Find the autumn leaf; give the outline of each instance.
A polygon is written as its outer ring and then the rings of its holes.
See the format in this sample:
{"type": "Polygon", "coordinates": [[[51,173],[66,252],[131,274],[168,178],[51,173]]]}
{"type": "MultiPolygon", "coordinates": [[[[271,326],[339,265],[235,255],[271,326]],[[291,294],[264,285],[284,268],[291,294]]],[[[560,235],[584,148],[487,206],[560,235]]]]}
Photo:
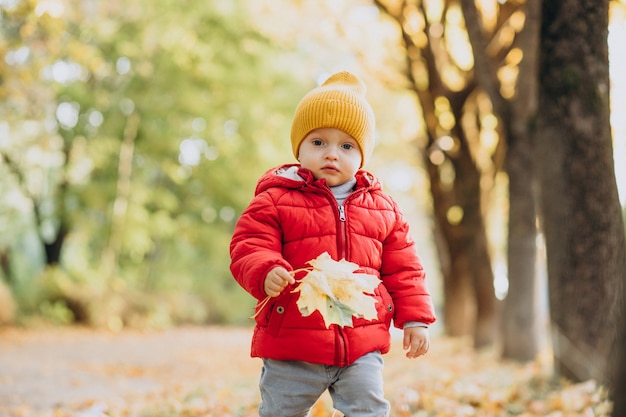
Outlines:
{"type": "Polygon", "coordinates": [[[321,314],[327,327],[334,323],[340,326],[352,326],[352,317],[374,320],[377,316],[375,304],[376,300],[371,296],[380,281],[375,275],[353,272],[361,268],[357,264],[344,260],[336,261],[332,259],[328,253],[325,252],[307,263],[312,267],[303,269],[308,272],[293,292],[301,292],[296,305],[303,316],[308,316],[317,310],[321,314]]]}

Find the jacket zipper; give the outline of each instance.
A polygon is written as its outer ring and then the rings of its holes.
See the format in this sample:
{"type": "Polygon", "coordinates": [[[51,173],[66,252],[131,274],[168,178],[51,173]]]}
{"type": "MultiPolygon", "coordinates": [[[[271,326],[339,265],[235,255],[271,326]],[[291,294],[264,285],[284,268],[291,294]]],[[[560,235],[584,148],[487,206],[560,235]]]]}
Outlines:
{"type": "Polygon", "coordinates": [[[340,248],[341,258],[345,259],[346,255],[346,242],[347,238],[346,233],[346,219],[345,208],[343,204],[339,204],[338,207],[341,232],[340,248]]]}
{"type": "MultiPolygon", "coordinates": [[[[346,228],[346,219],[345,208],[343,204],[339,204],[338,207],[339,216],[341,232],[340,235],[340,250],[341,258],[346,259],[346,243],[347,239],[346,228]]],[[[337,337],[338,345],[336,355],[338,356],[337,359],[338,366],[344,366],[347,362],[347,355],[346,342],[341,328],[337,326],[337,331],[338,335],[337,337]]]]}
{"type": "MultiPolygon", "coordinates": [[[[343,204],[338,204],[338,210],[340,225],[339,253],[341,254],[341,258],[345,259],[347,254],[346,247],[347,238],[346,223],[345,200],[343,204]]],[[[338,366],[345,366],[348,360],[346,341],[341,327],[337,326],[336,328],[337,334],[337,338],[336,359],[338,366]]]]}

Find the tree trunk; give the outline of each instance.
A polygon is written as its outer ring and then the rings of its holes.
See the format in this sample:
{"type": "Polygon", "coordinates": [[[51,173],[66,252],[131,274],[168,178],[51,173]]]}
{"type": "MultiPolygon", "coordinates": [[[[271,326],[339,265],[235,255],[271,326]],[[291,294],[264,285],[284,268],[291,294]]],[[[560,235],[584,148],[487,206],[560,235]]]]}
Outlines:
{"type": "MultiPolygon", "coordinates": [[[[39,231],[39,236],[44,252],[46,265],[57,265],[60,263],[63,245],[69,231],[64,205],[68,184],[64,179],[58,186],[57,194],[54,196],[56,207],[56,219],[59,224],[56,234],[51,241],[46,240],[41,231],[41,227],[44,221],[40,207],[42,203],[38,197],[31,194],[28,190],[24,173],[20,170],[18,166],[9,155],[0,152],[0,158],[8,167],[11,173],[16,177],[24,195],[32,201],[33,209],[34,222],[39,231]]],[[[66,161],[68,160],[69,150],[65,149],[65,155],[66,161]]]]}
{"type": "Polygon", "coordinates": [[[508,144],[504,166],[509,178],[509,227],[507,251],[509,288],[502,315],[502,357],[524,361],[534,358],[539,349],[538,296],[535,265],[536,257],[536,238],[535,203],[532,174],[532,145],[529,133],[529,121],[536,111],[537,81],[537,56],[539,33],[540,1],[528,0],[525,6],[526,19],[523,31],[516,36],[515,45],[523,51],[523,59],[519,66],[515,96],[509,100],[502,98],[496,73],[499,65],[487,52],[500,27],[505,25],[508,18],[514,15],[518,6],[501,6],[497,25],[489,33],[483,26],[474,0],[462,0],[461,4],[474,57],[474,73],[480,87],[489,97],[493,105],[493,112],[502,120],[504,137],[508,144]]]}
{"type": "Polygon", "coordinates": [[[609,120],[609,88],[607,35],[608,27],[608,0],[554,0],[542,2],[540,90],[536,140],[536,156],[540,185],[540,203],[546,240],[552,334],[556,370],[562,375],[575,381],[593,379],[607,384],[610,368],[615,362],[611,355],[612,340],[616,337],[616,323],[621,284],[626,278],[626,244],[614,170],[612,144],[609,120]]]}
{"type": "Polygon", "coordinates": [[[535,184],[533,172],[533,151],[529,125],[531,118],[535,116],[537,104],[537,76],[540,14],[541,0],[528,0],[525,8],[526,18],[524,29],[518,36],[519,47],[524,51],[524,58],[520,64],[515,96],[511,103],[511,112],[506,123],[508,144],[505,165],[509,180],[509,216],[507,253],[509,289],[504,304],[502,321],[503,345],[502,358],[524,361],[533,360],[539,351],[540,337],[539,325],[538,284],[536,270],[537,238],[535,184]]]}
{"type": "Polygon", "coordinates": [[[46,242],[42,237],[46,262],[46,265],[50,266],[59,265],[61,260],[63,246],[68,233],[68,228],[63,222],[59,227],[56,234],[54,239],[50,242],[46,242]]]}
{"type": "Polygon", "coordinates": [[[119,153],[118,166],[118,173],[115,199],[112,206],[111,223],[108,243],[103,252],[102,259],[102,264],[106,278],[112,278],[118,271],[119,256],[122,250],[123,242],[124,227],[127,213],[130,202],[132,181],[133,161],[135,150],[135,143],[137,136],[140,123],[140,117],[136,111],[127,117],[126,124],[124,131],[119,153]]]}
{"type": "Polygon", "coordinates": [[[14,280],[12,272],[10,253],[9,248],[5,248],[0,251],[0,268],[5,278],[6,282],[10,285],[14,285],[14,280]]]}
{"type": "MultiPolygon", "coordinates": [[[[453,130],[452,134],[459,139],[460,145],[454,156],[450,160],[455,172],[454,180],[451,184],[442,180],[441,166],[434,164],[426,158],[433,200],[434,214],[438,230],[445,245],[439,245],[440,260],[450,266],[443,268],[445,303],[444,307],[445,327],[448,334],[452,336],[460,336],[473,334],[475,347],[479,348],[491,345],[495,341],[497,308],[491,264],[481,202],[482,193],[480,185],[481,174],[474,162],[462,129],[458,125],[453,130]],[[458,222],[448,217],[451,209],[460,209],[461,216],[458,222]]],[[[461,118],[461,108],[452,107],[456,117],[461,118]]]]}
{"type": "MultiPolygon", "coordinates": [[[[485,192],[481,188],[482,176],[495,174],[482,172],[472,153],[469,139],[476,141],[476,137],[469,138],[461,125],[465,114],[465,105],[475,99],[476,82],[469,71],[463,74],[468,78],[460,90],[449,88],[442,78],[443,64],[451,62],[444,37],[439,35],[430,36],[445,26],[445,13],[434,22],[429,21],[423,2],[404,2],[387,7],[386,2],[374,1],[377,6],[398,23],[406,54],[406,76],[421,105],[421,117],[426,123],[426,142],[420,151],[423,155],[430,181],[435,221],[435,232],[444,282],[444,320],[446,332],[452,336],[463,336],[473,334],[475,347],[487,346],[495,342],[496,330],[497,302],[494,291],[493,276],[484,219],[484,212],[481,201],[485,192]],[[445,137],[454,140],[454,149],[440,149],[440,139],[445,137]],[[454,118],[454,123],[442,123],[439,119],[443,109],[454,118]],[[416,33],[415,28],[423,25],[423,31],[416,33]],[[418,14],[423,18],[414,19],[418,14]]],[[[448,8],[452,2],[445,1],[444,9],[448,8]]]]}
{"type": "MultiPolygon", "coordinates": [[[[447,222],[446,218],[434,210],[435,238],[443,278],[443,297],[445,301],[443,305],[444,328],[447,335],[455,337],[471,336],[475,326],[476,306],[471,283],[471,278],[467,271],[467,263],[460,259],[459,254],[451,255],[451,249],[443,230],[447,222]],[[452,256],[456,256],[456,262],[451,262],[452,256]]],[[[438,190],[432,188],[436,182],[431,181],[431,193],[433,197],[438,190]]]]}
{"type": "Polygon", "coordinates": [[[622,282],[622,297],[620,305],[621,309],[621,313],[618,323],[618,328],[620,331],[620,336],[616,342],[615,352],[618,352],[617,357],[617,362],[614,377],[612,384],[611,397],[613,400],[614,406],[612,416],[617,417],[626,416],[626,391],[626,353],[626,328],[626,283],[622,282]]]}
{"type": "Polygon", "coordinates": [[[537,246],[535,199],[532,184],[532,175],[529,179],[529,169],[532,165],[532,148],[529,139],[511,141],[507,153],[506,163],[509,180],[509,219],[507,252],[509,288],[504,304],[502,321],[503,343],[502,357],[524,361],[531,360],[537,355],[539,345],[537,283],[535,271],[537,246]]]}

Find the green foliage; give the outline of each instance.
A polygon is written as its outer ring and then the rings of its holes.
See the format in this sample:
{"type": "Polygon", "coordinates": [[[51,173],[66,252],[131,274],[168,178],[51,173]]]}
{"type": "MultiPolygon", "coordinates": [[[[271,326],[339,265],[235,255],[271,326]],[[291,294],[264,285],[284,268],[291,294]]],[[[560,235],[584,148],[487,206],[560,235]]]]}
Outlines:
{"type": "Polygon", "coordinates": [[[273,57],[289,60],[291,52],[282,50],[252,30],[242,2],[160,2],[158,9],[146,0],[117,1],[88,5],[78,1],[57,14],[36,2],[25,0],[0,4],[0,54],[6,57],[0,65],[0,130],[9,137],[0,141],[0,188],[6,198],[0,202],[0,230],[12,239],[0,239],[0,252],[9,254],[10,268],[4,271],[24,314],[41,313],[55,322],[80,321],[113,327],[139,323],[161,326],[174,322],[242,322],[252,312],[251,302],[230,276],[228,245],[234,222],[251,197],[257,176],[264,170],[290,156],[281,144],[288,135],[288,118],[303,90],[273,57]]]}

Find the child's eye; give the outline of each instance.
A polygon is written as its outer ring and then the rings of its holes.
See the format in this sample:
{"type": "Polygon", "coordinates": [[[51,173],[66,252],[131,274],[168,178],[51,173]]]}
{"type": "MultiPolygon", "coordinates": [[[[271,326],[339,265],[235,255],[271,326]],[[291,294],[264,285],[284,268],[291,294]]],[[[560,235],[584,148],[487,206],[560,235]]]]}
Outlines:
{"type": "Polygon", "coordinates": [[[318,139],[313,139],[312,142],[313,145],[316,146],[321,146],[323,144],[322,140],[318,139]]]}
{"type": "Polygon", "coordinates": [[[346,143],[342,145],[343,149],[348,150],[350,150],[354,148],[354,145],[353,145],[349,143],[346,143]]]}

